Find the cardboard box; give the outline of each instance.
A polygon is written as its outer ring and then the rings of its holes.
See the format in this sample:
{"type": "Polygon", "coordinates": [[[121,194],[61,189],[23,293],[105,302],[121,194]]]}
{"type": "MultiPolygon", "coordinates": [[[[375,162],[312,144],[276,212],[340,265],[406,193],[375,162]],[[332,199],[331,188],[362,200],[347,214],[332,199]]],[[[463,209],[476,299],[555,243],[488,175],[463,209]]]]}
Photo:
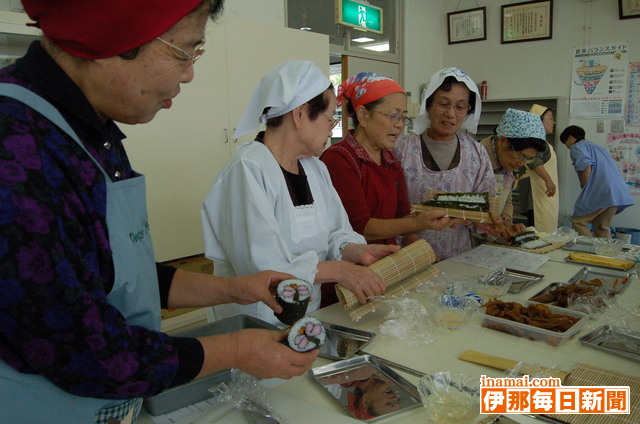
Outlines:
{"type": "MultiPolygon", "coordinates": [[[[202,255],[197,255],[193,256],[170,261],[162,262],[164,264],[188,271],[209,274],[213,274],[213,262],[202,255]]],[[[201,308],[177,308],[175,309],[161,309],[161,315],[163,320],[194,311],[201,308]]]]}

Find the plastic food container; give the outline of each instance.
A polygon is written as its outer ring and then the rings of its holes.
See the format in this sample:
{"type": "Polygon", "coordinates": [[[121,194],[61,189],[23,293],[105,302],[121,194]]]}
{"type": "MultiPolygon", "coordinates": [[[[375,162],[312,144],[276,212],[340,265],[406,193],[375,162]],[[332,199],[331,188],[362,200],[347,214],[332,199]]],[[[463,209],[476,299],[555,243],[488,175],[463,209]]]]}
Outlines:
{"type": "Polygon", "coordinates": [[[499,298],[506,294],[510,288],[511,284],[511,280],[508,278],[506,268],[501,268],[503,269],[496,270],[490,273],[476,277],[473,291],[483,297],[485,303],[494,298],[499,298]]]}
{"type": "MultiPolygon", "coordinates": [[[[483,309],[482,316],[482,326],[500,331],[521,337],[525,337],[531,340],[541,340],[551,345],[556,346],[563,344],[581,330],[586,320],[587,315],[581,312],[563,308],[547,305],[553,313],[567,315],[579,318],[577,322],[565,332],[556,332],[517,322],[489,315],[483,309]]],[[[535,303],[530,301],[523,303],[525,307],[535,303]]]]}
{"type": "Polygon", "coordinates": [[[473,298],[464,296],[461,297],[449,295],[442,295],[432,304],[434,318],[435,322],[440,326],[447,329],[456,329],[464,327],[474,312],[478,309],[479,305],[478,301],[473,298]]]}
{"type": "Polygon", "coordinates": [[[610,238],[594,238],[593,242],[594,250],[596,254],[602,256],[613,257],[617,256],[621,252],[624,245],[625,244],[623,240],[610,238]]]}
{"type": "MultiPolygon", "coordinates": [[[[160,415],[204,400],[214,396],[209,392],[210,388],[222,383],[227,383],[231,381],[230,369],[228,369],[199,378],[183,385],[171,388],[155,396],[145,399],[143,403],[144,408],[152,415],[160,415]]],[[[278,328],[266,322],[250,316],[239,315],[186,330],[171,335],[183,337],[199,337],[213,335],[225,334],[248,328],[254,328],[274,330],[278,330],[278,328]]]]}

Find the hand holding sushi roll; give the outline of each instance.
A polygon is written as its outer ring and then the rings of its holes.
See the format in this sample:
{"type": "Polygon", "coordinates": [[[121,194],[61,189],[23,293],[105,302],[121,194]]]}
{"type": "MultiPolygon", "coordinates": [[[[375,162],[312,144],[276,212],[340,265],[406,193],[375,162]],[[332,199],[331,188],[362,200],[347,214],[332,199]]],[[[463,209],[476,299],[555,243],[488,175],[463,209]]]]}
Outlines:
{"type": "MultiPolygon", "coordinates": [[[[235,303],[245,305],[262,302],[276,313],[282,313],[282,308],[273,296],[280,281],[293,278],[290,274],[273,271],[264,271],[241,277],[211,279],[210,275],[205,274],[191,273],[185,278],[178,278],[176,283],[172,284],[169,294],[169,304],[170,308],[213,306],[228,303],[235,303]]],[[[187,275],[186,271],[178,269],[175,273],[180,276],[187,275]]]]}
{"type": "Polygon", "coordinates": [[[284,342],[287,336],[286,332],[257,329],[247,329],[225,335],[204,337],[199,338],[205,350],[205,355],[215,359],[206,362],[199,376],[205,375],[220,369],[235,368],[259,378],[283,378],[287,379],[304,374],[312,365],[318,355],[318,349],[303,353],[290,349],[284,342]],[[206,366],[215,366],[209,371],[206,366]]]}

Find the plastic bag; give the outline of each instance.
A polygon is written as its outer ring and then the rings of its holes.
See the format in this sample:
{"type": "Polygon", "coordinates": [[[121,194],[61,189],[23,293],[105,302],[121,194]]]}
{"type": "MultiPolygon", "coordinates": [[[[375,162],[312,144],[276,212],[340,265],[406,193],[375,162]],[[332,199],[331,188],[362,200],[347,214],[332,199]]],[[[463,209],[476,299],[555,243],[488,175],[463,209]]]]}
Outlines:
{"type": "Polygon", "coordinates": [[[429,322],[427,309],[417,300],[404,297],[393,297],[384,300],[384,303],[390,306],[386,319],[378,328],[379,334],[396,339],[401,342],[410,346],[424,346],[434,341],[431,336],[432,330],[431,322],[429,322]]]}
{"type": "Polygon", "coordinates": [[[219,402],[232,404],[236,408],[243,411],[256,412],[266,417],[271,418],[282,424],[288,422],[275,411],[273,405],[271,405],[266,395],[265,389],[258,383],[258,379],[243,372],[236,369],[231,369],[231,383],[222,383],[217,386],[209,388],[209,390],[219,402]]]}

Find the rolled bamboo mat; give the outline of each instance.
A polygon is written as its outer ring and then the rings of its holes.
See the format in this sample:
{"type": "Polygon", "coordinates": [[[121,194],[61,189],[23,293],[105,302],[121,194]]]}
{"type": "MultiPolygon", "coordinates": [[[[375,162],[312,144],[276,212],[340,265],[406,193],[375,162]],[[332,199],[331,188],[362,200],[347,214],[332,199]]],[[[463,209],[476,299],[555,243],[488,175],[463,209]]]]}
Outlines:
{"type": "MultiPolygon", "coordinates": [[[[476,222],[484,222],[491,223],[492,221],[488,212],[471,211],[460,209],[448,208],[444,208],[446,216],[463,219],[476,222]]],[[[495,217],[499,216],[499,197],[489,197],[489,210],[495,217]]],[[[412,212],[417,213],[434,210],[443,210],[443,207],[420,205],[412,205],[411,208],[412,212]]],[[[437,194],[441,194],[446,192],[430,190],[427,193],[426,202],[434,199],[437,194]]]]}
{"type": "Polygon", "coordinates": [[[582,363],[578,363],[566,379],[563,386],[630,386],[630,397],[629,401],[630,409],[630,414],[571,414],[567,415],[563,414],[550,414],[549,416],[559,421],[570,424],[636,424],[640,423],[640,378],[598,367],[582,363]]]}
{"type": "MultiPolygon", "coordinates": [[[[438,275],[440,271],[433,264],[436,260],[435,252],[427,242],[422,239],[401,249],[369,266],[370,269],[381,277],[387,288],[385,295],[390,296],[396,295],[400,296],[424,282],[438,275]]],[[[336,292],[339,300],[352,320],[356,320],[372,311],[381,304],[382,300],[371,300],[361,305],[353,293],[340,285],[336,285],[336,292]]]]}

